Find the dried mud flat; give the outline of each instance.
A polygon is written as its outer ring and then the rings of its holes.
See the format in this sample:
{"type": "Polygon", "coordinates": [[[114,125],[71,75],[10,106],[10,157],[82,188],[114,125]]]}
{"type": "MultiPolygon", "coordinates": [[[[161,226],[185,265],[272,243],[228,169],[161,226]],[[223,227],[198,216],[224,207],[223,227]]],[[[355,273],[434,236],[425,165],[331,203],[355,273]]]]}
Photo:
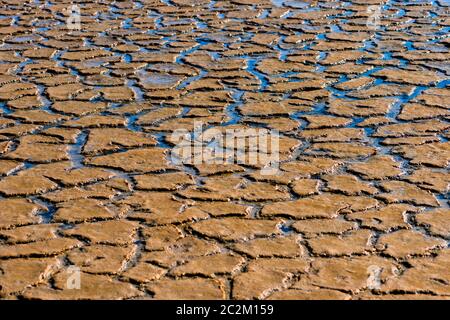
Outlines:
{"type": "Polygon", "coordinates": [[[446,299],[450,297],[450,215],[448,189],[450,179],[449,42],[449,1],[280,1],[248,0],[215,1],[201,0],[77,1],[81,11],[81,30],[66,30],[68,1],[0,1],[0,298],[7,299],[446,299]],[[262,176],[257,167],[242,164],[219,165],[177,165],[167,156],[174,143],[168,138],[177,128],[191,129],[197,120],[213,127],[278,129],[281,135],[280,175],[262,176]],[[368,5],[381,5],[383,10],[377,30],[369,25],[368,5]],[[68,286],[74,266],[80,269],[80,290],[68,286]]]}

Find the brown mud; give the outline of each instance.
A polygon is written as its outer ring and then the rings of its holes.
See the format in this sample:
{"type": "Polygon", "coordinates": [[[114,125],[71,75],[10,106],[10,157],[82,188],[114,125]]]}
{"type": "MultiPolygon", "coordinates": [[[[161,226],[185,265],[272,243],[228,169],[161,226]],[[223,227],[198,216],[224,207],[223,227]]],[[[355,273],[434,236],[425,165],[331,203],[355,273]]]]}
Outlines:
{"type": "Polygon", "coordinates": [[[450,12],[448,1],[301,1],[238,0],[224,1],[194,0],[80,1],[81,30],[67,30],[69,1],[34,1],[0,0],[0,299],[450,299],[450,213],[448,191],[450,176],[449,40],[450,12]],[[172,162],[169,154],[174,145],[171,134],[178,129],[192,130],[197,121],[213,128],[266,128],[280,131],[280,174],[261,175],[258,166],[239,164],[181,164],[172,162]],[[368,6],[382,6],[381,16],[374,28],[368,6]],[[80,289],[69,287],[74,267],[80,269],[80,289]]]}

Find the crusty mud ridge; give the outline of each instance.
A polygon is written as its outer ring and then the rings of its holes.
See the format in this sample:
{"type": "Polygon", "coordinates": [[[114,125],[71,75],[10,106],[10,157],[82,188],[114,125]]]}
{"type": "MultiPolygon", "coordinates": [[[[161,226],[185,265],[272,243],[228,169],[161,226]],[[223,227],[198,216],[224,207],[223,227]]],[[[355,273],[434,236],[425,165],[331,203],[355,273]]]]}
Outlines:
{"type": "Polygon", "coordinates": [[[0,299],[436,299],[450,299],[450,211],[449,206],[450,102],[450,2],[443,0],[358,0],[342,1],[238,0],[34,1],[0,0],[0,299]]]}

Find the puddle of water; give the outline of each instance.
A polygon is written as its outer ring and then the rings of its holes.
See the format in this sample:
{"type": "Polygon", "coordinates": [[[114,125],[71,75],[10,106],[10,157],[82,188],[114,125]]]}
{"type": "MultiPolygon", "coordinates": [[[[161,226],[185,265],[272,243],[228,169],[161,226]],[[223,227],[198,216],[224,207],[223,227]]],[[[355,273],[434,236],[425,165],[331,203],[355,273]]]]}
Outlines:
{"type": "Polygon", "coordinates": [[[260,19],[264,19],[268,17],[270,12],[269,10],[265,9],[264,9],[262,13],[257,17],[260,19]]]}
{"type": "Polygon", "coordinates": [[[247,57],[246,62],[247,65],[246,70],[250,73],[257,77],[260,82],[260,91],[265,91],[269,83],[267,76],[262,73],[261,73],[255,68],[258,62],[258,59],[254,58],[247,57]]]}
{"type": "Polygon", "coordinates": [[[159,133],[152,133],[152,135],[156,138],[157,142],[156,148],[157,147],[162,148],[171,149],[173,146],[166,142],[166,133],[162,133],[158,132],[159,133]]]}
{"type": "Polygon", "coordinates": [[[134,80],[128,80],[127,82],[127,86],[132,89],[135,95],[135,101],[137,102],[141,102],[145,100],[144,98],[144,94],[140,87],[136,85],[136,81],[134,80]]]}
{"type": "Polygon", "coordinates": [[[383,60],[390,60],[394,59],[392,57],[392,53],[390,52],[385,52],[383,55],[382,61],[383,60]]]}
{"type": "Polygon", "coordinates": [[[178,64],[183,64],[183,59],[187,56],[193,53],[199,49],[203,46],[209,43],[210,43],[210,41],[206,39],[199,39],[201,38],[197,39],[196,40],[198,44],[188,49],[181,52],[177,57],[175,62],[178,64]]]}
{"type": "Polygon", "coordinates": [[[48,202],[36,197],[31,197],[30,200],[31,200],[35,203],[47,209],[47,210],[40,211],[36,214],[41,217],[41,223],[46,224],[50,223],[52,221],[53,217],[57,210],[56,206],[50,202],[48,202]]]}
{"type": "Polygon", "coordinates": [[[271,0],[272,4],[276,6],[277,7],[283,7],[285,0],[272,0],[272,2],[271,0]]]}
{"type": "Polygon", "coordinates": [[[187,86],[191,83],[201,79],[207,75],[208,73],[208,72],[204,70],[200,70],[200,72],[199,74],[188,78],[180,83],[176,88],[178,90],[184,89],[187,86]]]}
{"type": "Polygon", "coordinates": [[[403,9],[399,9],[394,17],[399,18],[403,17],[406,13],[407,12],[403,9]]]}
{"type": "Polygon", "coordinates": [[[145,112],[141,112],[137,114],[133,114],[126,117],[126,127],[130,130],[136,132],[142,132],[142,128],[136,123],[139,119],[145,112]]]}
{"type": "Polygon", "coordinates": [[[414,91],[409,95],[404,95],[393,97],[398,99],[391,107],[389,111],[386,115],[386,117],[395,120],[401,111],[402,107],[407,103],[414,99],[429,87],[419,86],[414,89],[414,91]]]}
{"type": "Polygon", "coordinates": [[[339,33],[343,31],[342,30],[340,26],[333,24],[334,25],[330,25],[330,28],[331,32],[335,33],[339,33]]]}
{"type": "Polygon", "coordinates": [[[129,18],[125,20],[124,20],[121,25],[123,29],[129,29],[133,26],[132,21],[132,20],[133,19],[129,18]]]}
{"type": "Polygon", "coordinates": [[[180,80],[183,77],[174,75],[159,73],[149,73],[145,71],[140,70],[137,74],[139,78],[140,83],[144,85],[156,85],[154,86],[161,85],[168,86],[177,84],[180,80]]]}
{"type": "Polygon", "coordinates": [[[34,35],[30,35],[28,36],[20,36],[12,38],[13,39],[8,39],[9,42],[20,43],[24,43],[31,42],[39,40],[39,37],[38,37],[34,35]]]}
{"type": "Polygon", "coordinates": [[[321,34],[316,35],[316,39],[319,40],[326,40],[326,35],[325,33],[321,33],[321,34]]]}
{"type": "Polygon", "coordinates": [[[2,102],[0,102],[0,109],[2,112],[0,114],[9,115],[7,114],[11,114],[14,112],[8,107],[7,107],[6,103],[2,102]]]}
{"type": "Polygon", "coordinates": [[[174,6],[173,2],[170,0],[160,0],[162,3],[168,6],[174,6]]]}
{"type": "Polygon", "coordinates": [[[352,122],[348,125],[345,127],[352,128],[358,128],[358,124],[359,124],[365,120],[367,119],[363,117],[359,117],[355,116],[356,117],[352,117],[352,122]]]}
{"type": "Polygon", "coordinates": [[[132,60],[132,56],[129,54],[124,54],[123,57],[123,61],[126,63],[130,63],[132,60]]]}
{"type": "Polygon", "coordinates": [[[202,21],[196,21],[197,28],[200,29],[206,29],[208,28],[208,24],[202,21]]]}
{"type": "Polygon", "coordinates": [[[404,44],[405,48],[406,46],[407,51],[415,51],[416,49],[414,47],[412,42],[411,41],[408,41],[404,42],[404,44]]]}
{"type": "Polygon", "coordinates": [[[450,79],[446,79],[448,80],[444,80],[436,84],[436,87],[439,88],[446,88],[450,87],[450,79]]]}
{"type": "Polygon", "coordinates": [[[321,73],[322,73],[326,71],[326,67],[322,65],[318,64],[316,66],[316,71],[314,72],[321,73]]]}
{"type": "Polygon", "coordinates": [[[37,33],[38,32],[46,32],[52,29],[48,27],[40,27],[35,29],[37,33]]]}
{"type": "Polygon", "coordinates": [[[319,53],[316,59],[317,61],[321,61],[325,59],[327,55],[327,53],[325,52],[319,52],[319,53]]]}
{"type": "Polygon", "coordinates": [[[226,113],[229,117],[231,119],[227,122],[222,124],[222,126],[226,126],[235,124],[239,122],[241,118],[241,116],[237,110],[237,106],[238,108],[242,104],[241,100],[244,93],[243,91],[234,90],[232,94],[233,98],[235,102],[227,107],[226,109],[226,113]]]}
{"type": "Polygon", "coordinates": [[[293,229],[291,224],[289,223],[283,223],[285,224],[281,224],[279,227],[282,233],[286,235],[293,233],[294,233],[294,229],[293,229]]]}
{"type": "Polygon", "coordinates": [[[414,90],[410,95],[405,98],[403,102],[408,102],[414,99],[418,96],[424,91],[429,88],[424,86],[419,86],[414,89],[414,90]]]}
{"type": "Polygon", "coordinates": [[[68,152],[72,166],[73,169],[78,169],[84,167],[84,155],[82,154],[82,150],[87,140],[88,134],[86,131],[82,131],[77,137],[75,141],[75,144],[71,145],[68,152]]]}
{"type": "Polygon", "coordinates": [[[289,54],[290,55],[295,50],[291,49],[291,46],[287,46],[290,48],[286,49],[284,47],[285,44],[284,41],[286,37],[287,36],[284,36],[280,37],[279,43],[281,44],[276,45],[274,49],[278,51],[279,56],[279,60],[285,62],[289,54]]]}
{"type": "Polygon", "coordinates": [[[42,102],[43,104],[43,105],[40,110],[44,110],[52,114],[54,114],[54,112],[55,111],[51,110],[51,105],[54,103],[46,97],[45,90],[46,90],[45,86],[41,85],[37,85],[38,92],[38,96],[42,102]]]}
{"type": "Polygon", "coordinates": [[[311,3],[300,1],[282,1],[284,2],[284,6],[292,7],[293,8],[301,9],[308,8],[310,4],[311,3]]]}
{"type": "Polygon", "coordinates": [[[331,86],[327,87],[326,90],[330,91],[333,95],[335,97],[340,98],[344,98],[348,100],[358,100],[355,98],[351,97],[347,97],[347,92],[342,90],[337,89],[331,86]]]}
{"type": "Polygon", "coordinates": [[[19,20],[19,17],[17,16],[13,16],[12,18],[12,22],[11,24],[12,26],[16,26],[19,20]]]}

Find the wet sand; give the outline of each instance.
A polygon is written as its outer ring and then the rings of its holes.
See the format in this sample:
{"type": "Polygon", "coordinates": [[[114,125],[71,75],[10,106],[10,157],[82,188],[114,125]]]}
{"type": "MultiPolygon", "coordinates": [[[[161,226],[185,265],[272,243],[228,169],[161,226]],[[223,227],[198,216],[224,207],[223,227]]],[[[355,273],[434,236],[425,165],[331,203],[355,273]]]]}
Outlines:
{"type": "Polygon", "coordinates": [[[124,1],[107,4],[80,1],[81,25],[78,31],[69,18],[70,2],[0,0],[0,299],[448,299],[450,295],[450,214],[448,188],[450,180],[449,37],[449,1],[383,1],[361,1],[167,0],[124,1]],[[279,131],[279,173],[270,175],[261,174],[261,165],[244,163],[178,163],[170,156],[176,143],[173,134],[182,128],[191,132],[198,123],[216,130],[262,128],[279,131]]]}

